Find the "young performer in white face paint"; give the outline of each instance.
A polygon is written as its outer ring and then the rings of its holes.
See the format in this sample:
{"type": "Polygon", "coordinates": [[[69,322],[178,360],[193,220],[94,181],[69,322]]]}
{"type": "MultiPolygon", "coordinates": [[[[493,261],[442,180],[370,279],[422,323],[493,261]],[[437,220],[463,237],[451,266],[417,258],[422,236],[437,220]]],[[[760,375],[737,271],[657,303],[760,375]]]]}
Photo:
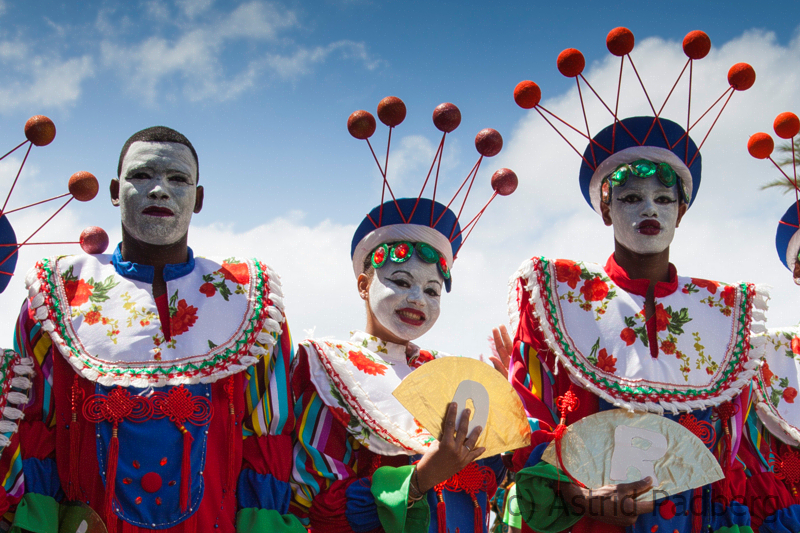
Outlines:
{"type": "MultiPolygon", "coordinates": [[[[783,326],[769,329],[766,335],[766,357],[753,382],[752,409],[754,415],[749,417],[738,459],[744,464],[747,477],[745,492],[746,501],[751,502],[750,509],[753,525],[763,532],[792,531],[800,525],[800,472],[797,468],[800,463],[800,402],[797,398],[800,382],[800,326],[783,326]]],[[[775,241],[779,259],[789,271],[796,283],[800,282],[800,202],[795,201],[786,211],[777,226],[775,241]]],[[[800,131],[800,120],[794,113],[785,112],[778,115],[773,124],[775,135],[792,143],[800,131]]],[[[749,151],[755,158],[768,159],[772,153],[775,143],[770,135],[762,132],[752,135],[747,143],[749,151]]],[[[800,153],[793,153],[792,162],[780,171],[797,193],[796,171],[800,158],[800,153]]],[[[784,322],[780,317],[769,317],[777,324],[784,322]]]]}
{"type": "MultiPolygon", "coordinates": [[[[734,460],[748,406],[740,400],[763,355],[763,342],[751,339],[751,334],[762,331],[767,293],[749,283],[730,284],[681,276],[669,260],[670,247],[678,227],[696,195],[700,183],[701,157],[697,146],[681,125],[661,117],[648,116],[619,119],[595,134],[581,156],[580,187],[586,200],[608,226],[613,226],[614,251],[605,264],[537,257],[524,262],[511,281],[509,300],[515,343],[502,345],[501,351],[513,352],[511,380],[526,403],[533,427],[543,428],[532,433],[533,447],[515,453],[518,499],[528,528],[542,532],[572,532],[750,531],[747,509],[733,499],[738,465],[734,460]],[[619,408],[665,415],[692,431],[717,457],[725,478],[712,486],[688,490],[659,500],[633,501],[652,486],[652,479],[585,488],[565,469],[540,461],[547,444],[562,437],[564,427],[603,410],[619,408]]],[[[618,27],[608,35],[608,50],[628,62],[634,41],[631,31],[618,27]]],[[[559,70],[567,77],[579,76],[585,63],[582,53],[570,48],[559,55],[559,70]]],[[[711,43],[703,32],[692,32],[683,43],[685,52],[693,62],[706,54],[711,43]]],[[[537,108],[542,93],[533,82],[519,83],[514,97],[523,108],[537,108]]],[[[751,86],[755,74],[748,65],[740,64],[730,70],[730,92],[751,86]]],[[[667,451],[678,460],[688,460],[678,444],[667,451]]]]}
{"type": "Polygon", "coordinates": [[[312,532],[401,531],[412,533],[485,532],[489,499],[505,470],[498,456],[474,462],[485,450],[475,445],[483,428],[477,427],[468,435],[469,409],[450,403],[441,432],[431,436],[391,394],[404,378],[423,364],[444,354],[420,349],[411,342],[429,331],[439,318],[441,297],[451,289],[450,269],[464,237],[455,213],[440,203],[421,197],[390,200],[373,209],[358,227],[352,241],[351,256],[359,296],[366,302],[366,326],[345,341],[309,339],[301,342],[291,380],[296,400],[294,412],[299,415],[294,473],[297,504],[308,512],[312,532]]]}

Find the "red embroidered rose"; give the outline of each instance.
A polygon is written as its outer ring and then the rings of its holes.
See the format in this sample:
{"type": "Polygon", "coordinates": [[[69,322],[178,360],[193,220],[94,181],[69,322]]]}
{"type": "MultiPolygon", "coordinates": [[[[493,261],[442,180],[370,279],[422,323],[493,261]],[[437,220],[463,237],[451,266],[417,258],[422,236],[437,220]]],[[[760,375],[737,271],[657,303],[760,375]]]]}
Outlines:
{"type": "Polygon", "coordinates": [[[586,281],[580,290],[581,293],[586,301],[601,301],[606,297],[609,291],[608,286],[601,278],[593,278],[586,281]]]}
{"type": "Polygon", "coordinates": [[[187,304],[186,299],[181,299],[177,305],[175,314],[170,317],[170,331],[172,338],[186,332],[194,325],[198,318],[197,315],[197,308],[187,304]]]}
{"type": "Polygon", "coordinates": [[[791,349],[794,354],[800,354],[800,337],[794,337],[791,342],[791,349]]]}
{"type": "Polygon", "coordinates": [[[199,288],[199,292],[200,292],[206,295],[206,297],[212,297],[215,293],[216,295],[216,288],[212,283],[208,282],[204,284],[199,288]]]}
{"type": "Polygon", "coordinates": [[[102,316],[100,312],[96,311],[91,311],[86,314],[84,320],[87,325],[93,325],[97,323],[101,320],[102,316]]]}
{"type": "Polygon", "coordinates": [[[607,350],[604,348],[599,351],[597,362],[597,366],[600,370],[611,373],[616,372],[616,366],[617,359],[611,355],[607,354],[607,350]]]}
{"type": "Polygon", "coordinates": [[[782,394],[783,399],[788,403],[793,403],[798,394],[796,389],[792,387],[787,387],[782,394]]]}
{"type": "Polygon", "coordinates": [[[662,331],[666,330],[671,320],[671,315],[664,309],[663,304],[658,304],[655,311],[657,331],[662,331]]]}
{"type": "Polygon", "coordinates": [[[702,288],[706,288],[711,294],[716,294],[719,283],[714,281],[700,279],[696,279],[692,278],[692,283],[698,287],[702,288]]]}
{"type": "Polygon", "coordinates": [[[712,375],[713,374],[713,370],[709,367],[708,368],[707,366],[706,371],[708,375],[712,375]]]}
{"type": "Polygon", "coordinates": [[[724,301],[726,306],[730,307],[734,306],[735,302],[736,293],[735,291],[735,287],[731,286],[726,286],[722,291],[721,295],[724,301]]]}
{"type": "Polygon", "coordinates": [[[660,348],[662,352],[668,355],[670,355],[675,354],[676,350],[676,346],[674,342],[668,341],[663,341],[660,348]]]}
{"type": "Polygon", "coordinates": [[[70,306],[77,307],[87,302],[92,294],[94,286],[87,283],[81,279],[68,281],[64,283],[65,292],[70,306]]]}
{"type": "Polygon", "coordinates": [[[766,385],[770,385],[774,377],[774,372],[773,374],[769,368],[769,364],[765,362],[762,366],[762,374],[763,380],[766,385]]]}
{"type": "Polygon", "coordinates": [[[349,359],[356,367],[359,370],[369,375],[384,375],[386,368],[385,366],[373,361],[366,357],[363,353],[355,351],[349,351],[348,353],[349,359]]]}
{"type": "Polygon", "coordinates": [[[626,344],[628,346],[632,345],[636,339],[636,334],[633,329],[628,327],[622,330],[620,337],[626,344]]]}
{"type": "Polygon", "coordinates": [[[567,283],[570,288],[575,289],[579,281],[580,281],[581,269],[574,261],[566,260],[557,260],[555,264],[556,266],[557,281],[561,283],[567,283]]]}
{"type": "Polygon", "coordinates": [[[434,360],[432,353],[426,350],[419,350],[419,354],[413,362],[413,366],[416,368],[425,363],[434,360]]]}
{"type": "Polygon", "coordinates": [[[219,271],[223,275],[226,280],[236,283],[240,285],[245,285],[249,284],[250,277],[249,270],[246,263],[234,263],[232,264],[224,261],[219,271]]]}

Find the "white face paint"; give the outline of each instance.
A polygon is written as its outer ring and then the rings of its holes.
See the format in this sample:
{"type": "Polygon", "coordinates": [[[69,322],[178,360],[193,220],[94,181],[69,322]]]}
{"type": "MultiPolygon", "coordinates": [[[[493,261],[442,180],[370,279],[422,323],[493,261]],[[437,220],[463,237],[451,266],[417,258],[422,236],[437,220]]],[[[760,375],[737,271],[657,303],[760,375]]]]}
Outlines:
{"type": "Polygon", "coordinates": [[[610,213],[613,224],[615,240],[631,251],[641,254],[658,254],[668,248],[673,239],[680,205],[677,184],[670,188],[664,186],[656,177],[642,178],[631,176],[624,185],[613,187],[610,213]]]}
{"type": "Polygon", "coordinates": [[[406,341],[415,339],[428,332],[437,320],[440,312],[440,296],[443,289],[443,280],[436,264],[425,263],[415,254],[405,263],[395,263],[390,260],[382,267],[376,270],[369,287],[369,305],[377,321],[390,332],[399,338],[406,341]]]}
{"type": "Polygon", "coordinates": [[[164,245],[176,243],[187,233],[195,205],[197,180],[197,163],[188,147],[178,143],[133,142],[124,158],[120,174],[119,201],[122,223],[127,232],[136,239],[148,244],[164,245]]]}

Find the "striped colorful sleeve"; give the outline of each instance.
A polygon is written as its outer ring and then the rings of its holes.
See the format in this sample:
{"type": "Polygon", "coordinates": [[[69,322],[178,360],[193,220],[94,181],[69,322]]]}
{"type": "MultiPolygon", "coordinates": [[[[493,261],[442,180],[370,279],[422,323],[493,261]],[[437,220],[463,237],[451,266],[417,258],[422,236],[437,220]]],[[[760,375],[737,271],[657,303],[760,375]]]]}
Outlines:
{"type": "Polygon", "coordinates": [[[267,530],[283,533],[305,533],[305,529],[299,520],[289,512],[292,492],[290,483],[292,459],[292,435],[294,428],[294,414],[292,408],[288,377],[294,354],[290,332],[287,323],[283,320],[280,332],[271,333],[271,341],[258,344],[263,353],[257,363],[248,368],[244,394],[247,412],[243,422],[243,465],[237,485],[237,531],[267,530]]]}
{"type": "Polygon", "coordinates": [[[34,480],[25,480],[23,460],[45,462],[53,461],[55,454],[54,438],[47,438],[53,436],[55,423],[54,402],[52,394],[52,382],[53,352],[50,338],[28,312],[28,304],[27,299],[22,307],[16,324],[14,340],[14,350],[24,358],[32,359],[35,373],[32,380],[31,399],[24,409],[24,419],[20,421],[18,432],[11,437],[11,442],[0,458],[0,475],[2,475],[2,491],[6,500],[0,509],[4,513],[8,511],[5,519],[10,520],[17,503],[23,498],[26,485],[31,485],[34,480]]]}

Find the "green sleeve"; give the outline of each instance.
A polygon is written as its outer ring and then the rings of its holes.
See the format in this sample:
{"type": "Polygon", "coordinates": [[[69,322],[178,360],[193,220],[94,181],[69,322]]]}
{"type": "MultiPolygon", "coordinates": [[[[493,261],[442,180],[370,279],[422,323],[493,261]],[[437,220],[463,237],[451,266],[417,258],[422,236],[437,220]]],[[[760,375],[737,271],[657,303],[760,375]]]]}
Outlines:
{"type": "Polygon", "coordinates": [[[59,515],[60,505],[54,498],[40,494],[30,493],[25,493],[18,505],[10,533],[21,533],[24,531],[28,531],[32,533],[58,533],[59,527],[59,515]]]}
{"type": "Polygon", "coordinates": [[[504,508],[503,521],[506,525],[518,528],[521,528],[521,524],[522,520],[519,508],[519,503],[517,495],[517,485],[515,484],[511,486],[508,492],[504,508]]]}
{"type": "Polygon", "coordinates": [[[275,533],[307,533],[307,530],[301,523],[298,518],[291,514],[281,515],[278,511],[274,510],[250,508],[243,508],[236,514],[236,532],[252,532],[261,531],[275,533]]]}
{"type": "Polygon", "coordinates": [[[570,478],[560,473],[556,467],[545,462],[541,462],[534,466],[525,468],[516,474],[517,501],[522,519],[534,530],[541,533],[556,533],[567,529],[580,520],[581,515],[575,514],[566,502],[553,489],[554,482],[571,483],[570,478]]]}
{"type": "Polygon", "coordinates": [[[712,533],[753,533],[753,529],[749,526],[740,526],[734,525],[729,527],[723,527],[716,530],[712,533]]]}
{"type": "Polygon", "coordinates": [[[376,470],[372,477],[371,492],[376,502],[379,519],[386,533],[427,533],[429,529],[430,511],[426,498],[421,499],[408,508],[408,497],[410,480],[415,468],[414,466],[396,467],[382,467],[376,470]]]}

